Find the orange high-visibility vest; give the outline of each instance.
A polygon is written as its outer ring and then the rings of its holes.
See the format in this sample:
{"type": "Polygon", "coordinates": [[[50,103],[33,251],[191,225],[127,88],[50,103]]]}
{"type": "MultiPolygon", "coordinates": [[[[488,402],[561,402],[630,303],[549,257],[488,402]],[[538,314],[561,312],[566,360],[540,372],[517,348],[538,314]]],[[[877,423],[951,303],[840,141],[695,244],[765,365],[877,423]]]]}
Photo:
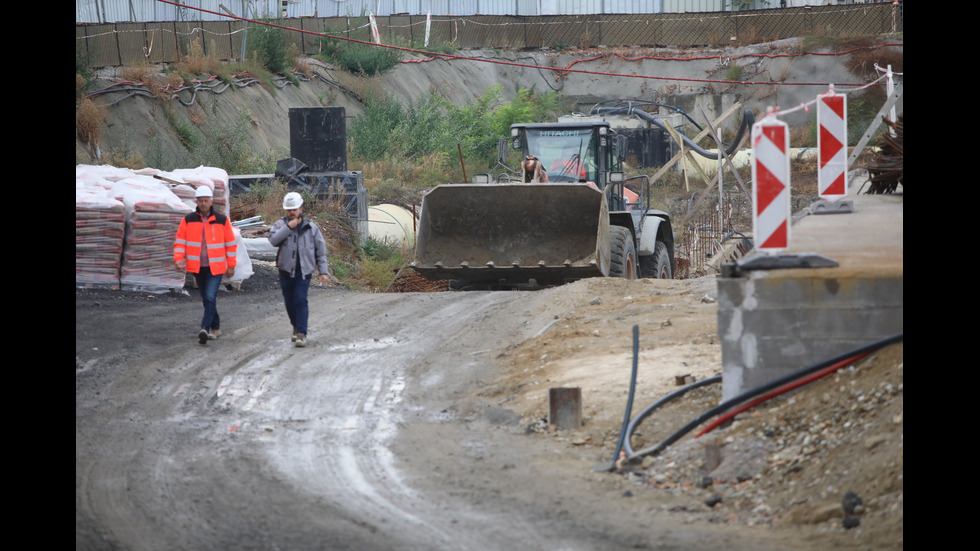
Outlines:
{"type": "Polygon", "coordinates": [[[226,273],[228,268],[235,268],[237,264],[237,247],[230,219],[226,216],[212,210],[207,220],[203,220],[199,212],[196,210],[182,219],[178,228],[174,248],[174,262],[185,260],[187,272],[196,273],[200,272],[202,245],[206,245],[211,274],[217,275],[226,273]],[[205,243],[200,242],[203,228],[205,243]]]}

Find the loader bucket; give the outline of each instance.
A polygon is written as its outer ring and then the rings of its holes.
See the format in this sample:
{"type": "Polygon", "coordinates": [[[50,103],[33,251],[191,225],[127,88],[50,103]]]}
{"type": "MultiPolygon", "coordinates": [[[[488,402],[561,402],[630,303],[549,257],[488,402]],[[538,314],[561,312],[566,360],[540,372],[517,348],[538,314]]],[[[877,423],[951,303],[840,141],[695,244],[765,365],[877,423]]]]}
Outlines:
{"type": "Polygon", "coordinates": [[[534,281],[542,285],[552,285],[583,278],[608,275],[610,262],[609,217],[603,193],[587,184],[565,183],[561,184],[453,184],[438,186],[423,197],[413,268],[429,280],[454,279],[477,283],[502,284],[519,284],[534,281]]]}

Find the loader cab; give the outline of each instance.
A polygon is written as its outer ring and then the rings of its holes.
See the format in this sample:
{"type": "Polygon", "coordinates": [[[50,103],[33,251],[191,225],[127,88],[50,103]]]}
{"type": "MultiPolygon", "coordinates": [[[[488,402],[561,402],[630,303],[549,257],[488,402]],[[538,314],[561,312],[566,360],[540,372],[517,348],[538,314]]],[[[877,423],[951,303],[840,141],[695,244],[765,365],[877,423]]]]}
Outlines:
{"type": "Polygon", "coordinates": [[[550,183],[573,182],[592,182],[601,190],[609,183],[608,173],[622,170],[622,157],[620,151],[625,152],[624,143],[607,122],[589,123],[551,123],[515,124],[511,126],[511,149],[521,152],[521,159],[531,154],[540,161],[550,183]]]}

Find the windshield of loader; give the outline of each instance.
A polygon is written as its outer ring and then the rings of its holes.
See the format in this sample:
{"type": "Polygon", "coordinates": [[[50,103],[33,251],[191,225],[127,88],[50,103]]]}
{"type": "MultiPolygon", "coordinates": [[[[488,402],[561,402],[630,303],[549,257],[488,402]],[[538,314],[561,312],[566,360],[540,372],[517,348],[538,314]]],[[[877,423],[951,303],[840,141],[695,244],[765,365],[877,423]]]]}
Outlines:
{"type": "Polygon", "coordinates": [[[548,174],[548,182],[559,182],[597,181],[595,138],[591,126],[582,128],[526,129],[526,135],[528,154],[536,156],[548,174]]]}

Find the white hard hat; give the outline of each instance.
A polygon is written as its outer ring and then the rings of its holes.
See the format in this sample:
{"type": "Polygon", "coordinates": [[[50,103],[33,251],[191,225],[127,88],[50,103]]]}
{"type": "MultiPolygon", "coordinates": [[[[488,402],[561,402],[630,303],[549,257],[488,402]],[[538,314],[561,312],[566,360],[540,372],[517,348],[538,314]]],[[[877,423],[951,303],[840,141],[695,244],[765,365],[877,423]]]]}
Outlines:
{"type": "Polygon", "coordinates": [[[303,198],[299,193],[295,192],[290,192],[285,195],[283,202],[283,209],[287,210],[300,208],[303,204],[303,198]]]}
{"type": "Polygon", "coordinates": [[[213,197],[213,192],[208,186],[202,185],[197,187],[195,191],[195,198],[205,197],[209,198],[213,197]]]}

